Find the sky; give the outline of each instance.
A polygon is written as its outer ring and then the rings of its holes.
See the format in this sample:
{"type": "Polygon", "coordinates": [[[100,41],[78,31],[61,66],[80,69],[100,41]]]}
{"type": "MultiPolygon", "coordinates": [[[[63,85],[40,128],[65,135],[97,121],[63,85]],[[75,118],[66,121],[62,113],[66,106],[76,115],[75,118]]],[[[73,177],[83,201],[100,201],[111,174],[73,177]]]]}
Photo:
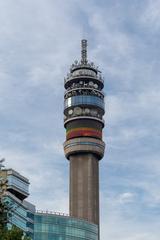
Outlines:
{"type": "Polygon", "coordinates": [[[68,213],[69,164],[63,154],[63,143],[65,139],[65,131],[63,127],[63,108],[64,78],[69,70],[70,65],[76,60],[80,58],[80,42],[82,38],[88,39],[88,51],[89,59],[99,66],[105,79],[105,105],[106,113],[104,118],[106,123],[103,136],[106,143],[106,150],[104,158],[100,161],[100,198],[101,220],[101,240],[159,240],[160,232],[160,132],[160,47],[159,43],[160,35],[160,0],[72,0],[0,0],[0,157],[6,157],[6,166],[18,171],[30,180],[30,194],[29,201],[36,205],[38,209],[58,211],[68,213]]]}

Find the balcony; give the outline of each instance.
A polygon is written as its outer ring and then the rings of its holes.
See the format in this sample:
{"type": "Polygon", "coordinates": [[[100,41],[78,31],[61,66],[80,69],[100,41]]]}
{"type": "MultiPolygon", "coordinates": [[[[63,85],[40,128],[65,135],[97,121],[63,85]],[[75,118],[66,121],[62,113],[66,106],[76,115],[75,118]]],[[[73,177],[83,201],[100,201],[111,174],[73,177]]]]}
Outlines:
{"type": "Polygon", "coordinates": [[[67,76],[67,78],[64,78],[64,82],[65,84],[70,81],[74,79],[85,78],[94,79],[98,81],[103,84],[104,84],[104,78],[100,75],[102,74],[90,75],[92,74],[87,74],[87,71],[79,71],[79,74],[76,75],[72,73],[69,73],[67,76]]]}
{"type": "Polygon", "coordinates": [[[73,88],[70,88],[65,91],[64,96],[65,99],[72,96],[83,95],[92,95],[97,96],[103,99],[104,97],[104,92],[96,89],[97,88],[92,87],[87,84],[85,86],[81,87],[82,86],[78,84],[74,84],[73,88]]]}

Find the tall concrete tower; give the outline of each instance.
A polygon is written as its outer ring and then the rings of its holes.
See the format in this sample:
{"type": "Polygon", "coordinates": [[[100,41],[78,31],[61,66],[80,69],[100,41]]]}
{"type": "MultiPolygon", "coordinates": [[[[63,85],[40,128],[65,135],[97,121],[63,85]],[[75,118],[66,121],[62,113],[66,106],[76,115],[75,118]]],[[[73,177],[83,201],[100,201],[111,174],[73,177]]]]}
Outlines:
{"type": "Polygon", "coordinates": [[[66,140],[64,144],[64,150],[66,158],[69,160],[70,166],[70,215],[74,217],[85,219],[99,225],[99,160],[101,160],[104,154],[105,144],[102,140],[102,130],[104,126],[104,122],[103,118],[104,112],[104,94],[102,91],[104,83],[100,72],[93,62],[88,62],[87,57],[87,40],[82,40],[81,45],[81,61],[76,61],[71,66],[70,71],[65,80],[64,85],[66,90],[64,96],[64,126],[66,129],[66,140]]]}

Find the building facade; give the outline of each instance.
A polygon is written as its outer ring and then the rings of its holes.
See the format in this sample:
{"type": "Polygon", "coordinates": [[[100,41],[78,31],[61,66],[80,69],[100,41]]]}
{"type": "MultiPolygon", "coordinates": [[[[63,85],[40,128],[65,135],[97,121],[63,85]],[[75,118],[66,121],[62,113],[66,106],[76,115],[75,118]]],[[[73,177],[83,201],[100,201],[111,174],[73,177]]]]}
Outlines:
{"type": "Polygon", "coordinates": [[[25,200],[29,195],[29,180],[17,172],[12,169],[2,169],[4,170],[0,170],[0,178],[4,180],[7,180],[6,185],[6,191],[4,192],[3,199],[4,204],[8,206],[9,212],[8,210],[7,223],[9,229],[13,224],[21,229],[29,236],[33,239],[34,235],[34,220],[35,206],[25,200]]]}
{"type": "Polygon", "coordinates": [[[89,62],[87,59],[87,41],[82,39],[81,54],[81,61],[75,61],[72,65],[68,74],[64,81],[65,92],[64,97],[64,126],[66,129],[66,140],[64,144],[64,150],[66,158],[69,160],[70,168],[70,216],[83,219],[93,223],[99,225],[99,160],[101,160],[104,154],[105,144],[102,139],[102,132],[104,125],[103,116],[105,112],[104,105],[104,95],[103,91],[104,83],[100,72],[93,62],[89,62]]]}
{"type": "Polygon", "coordinates": [[[35,224],[34,235],[34,240],[98,240],[98,227],[96,224],[90,223],[84,220],[80,219],[73,218],[68,216],[60,215],[61,214],[58,215],[54,213],[48,212],[36,212],[34,220],[35,224]]]}

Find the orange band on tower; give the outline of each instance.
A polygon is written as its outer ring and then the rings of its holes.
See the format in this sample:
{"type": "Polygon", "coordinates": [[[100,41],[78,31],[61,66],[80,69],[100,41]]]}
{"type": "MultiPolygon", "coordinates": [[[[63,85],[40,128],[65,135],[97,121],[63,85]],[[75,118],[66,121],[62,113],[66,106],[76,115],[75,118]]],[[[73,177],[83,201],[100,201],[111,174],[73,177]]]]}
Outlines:
{"type": "Polygon", "coordinates": [[[74,128],[76,129],[68,130],[66,136],[67,134],[66,138],[67,136],[67,140],[75,137],[85,136],[90,137],[95,137],[101,139],[102,139],[102,132],[99,130],[94,129],[90,128],[74,128]]]}

